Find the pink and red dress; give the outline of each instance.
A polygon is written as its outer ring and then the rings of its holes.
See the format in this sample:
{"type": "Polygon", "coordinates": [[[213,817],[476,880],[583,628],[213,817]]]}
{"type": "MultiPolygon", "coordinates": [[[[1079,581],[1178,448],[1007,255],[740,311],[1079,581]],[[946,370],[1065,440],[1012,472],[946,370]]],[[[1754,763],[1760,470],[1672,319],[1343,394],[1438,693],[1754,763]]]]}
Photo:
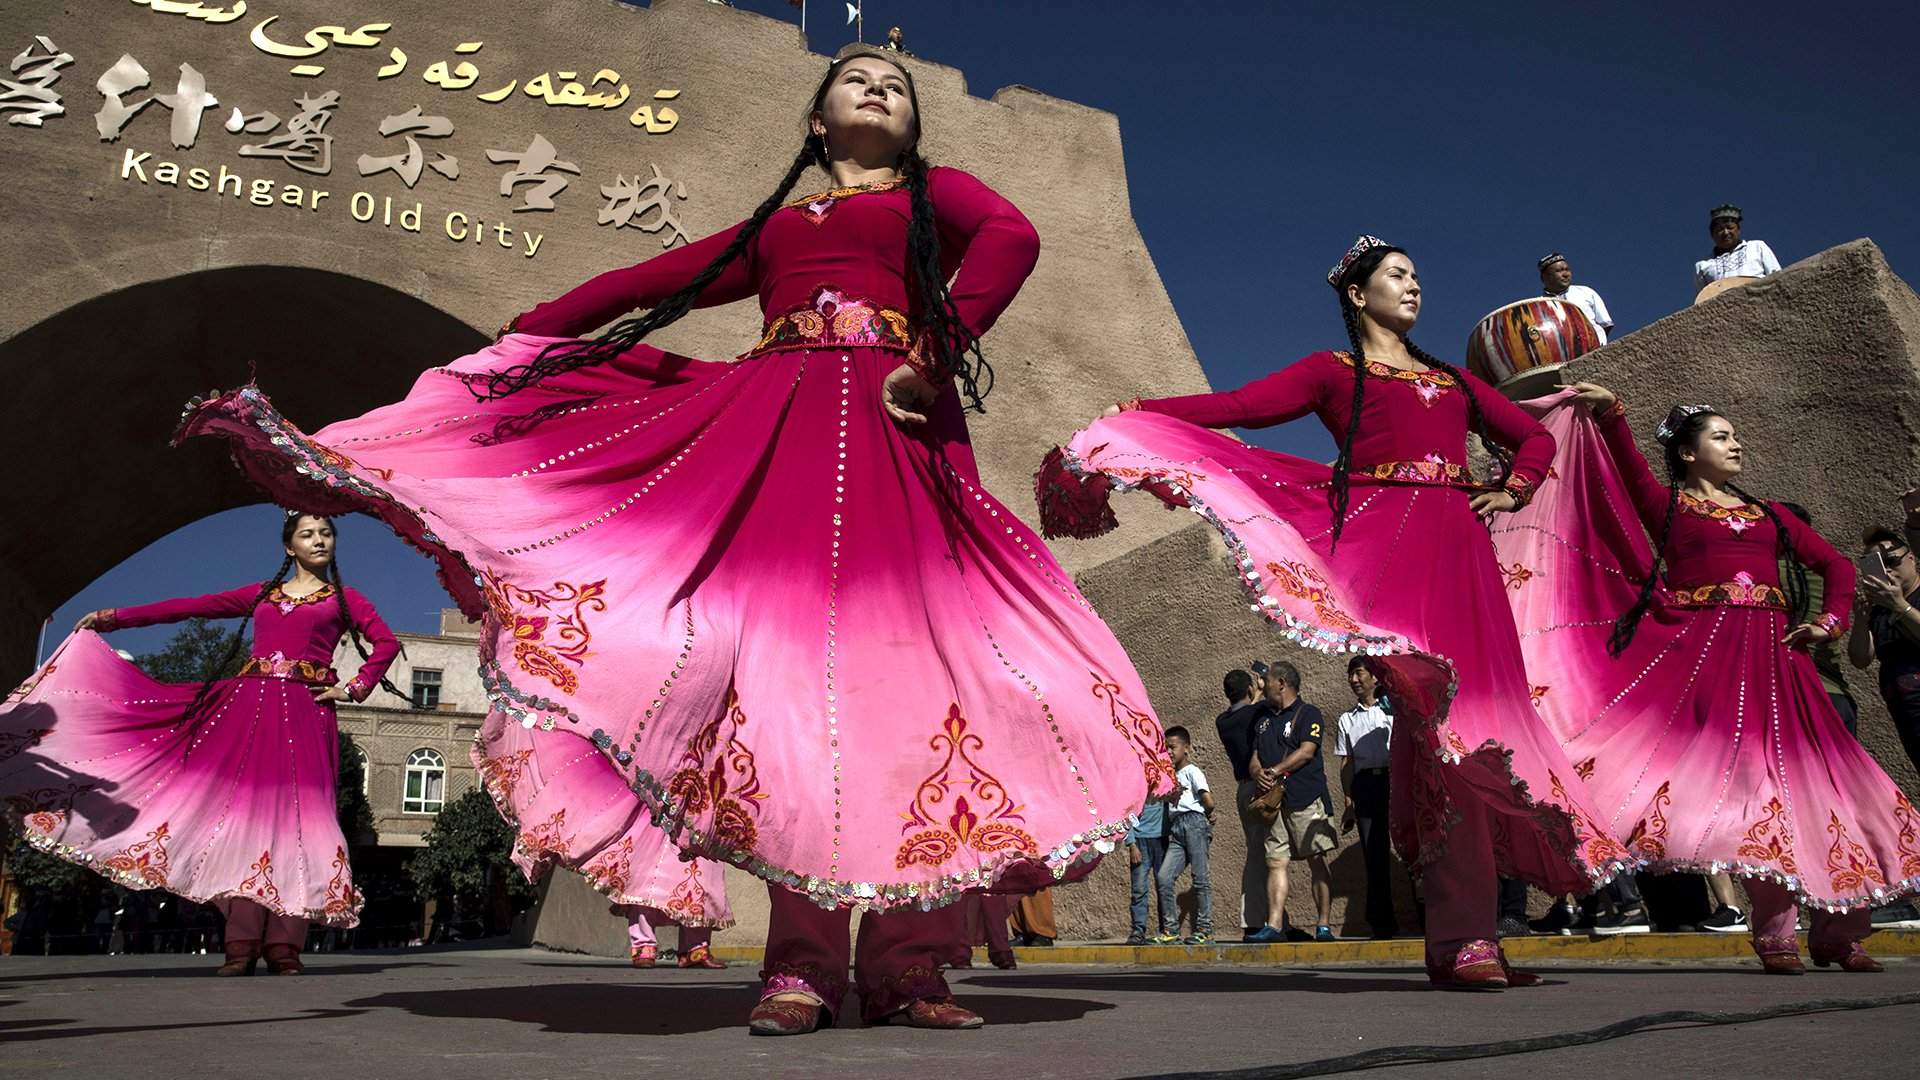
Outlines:
{"type": "MultiPolygon", "coordinates": [[[[1600,821],[1638,866],[1657,871],[1725,872],[1746,877],[1758,908],[1771,885],[1825,912],[1866,908],[1920,887],[1920,813],[1840,721],[1807,654],[1782,644],[1790,626],[1774,524],[1759,506],[1725,507],[1680,494],[1666,550],[1666,579],[1624,654],[1614,659],[1604,647],[1616,618],[1632,604],[1651,560],[1648,533],[1658,534],[1667,519],[1669,488],[1650,470],[1617,406],[1596,420],[1583,408],[1563,404],[1545,416],[1562,446],[1554,467],[1562,476],[1529,507],[1501,522],[1494,532],[1534,686],[1535,701],[1585,780],[1600,821]]],[[[1813,529],[1775,505],[1801,561],[1824,579],[1824,609],[1808,619],[1844,634],[1854,594],[1856,568],[1813,529]]],[[[1544,412],[1558,396],[1527,404],[1544,412]]]]}
{"type": "MultiPolygon", "coordinates": [[[[1112,519],[1102,504],[1107,488],[1148,490],[1171,506],[1193,510],[1222,532],[1254,608],[1305,648],[1375,655],[1394,708],[1391,829],[1396,848],[1411,868],[1427,868],[1430,950],[1493,937],[1492,873],[1523,878],[1551,892],[1584,892],[1611,877],[1627,857],[1591,811],[1579,776],[1536,713],[1506,594],[1511,585],[1468,501],[1478,487],[1467,468],[1468,403],[1463,388],[1445,371],[1405,371],[1368,361],[1346,523],[1335,548],[1328,467],[1241,443],[1209,428],[1269,426],[1313,414],[1339,440],[1353,420],[1354,359],[1345,353],[1319,352],[1236,391],[1141,402],[1078,433],[1039,479],[1043,514],[1050,523],[1082,534],[1112,519]],[[1463,890],[1460,905],[1435,904],[1435,890],[1463,890]]],[[[1524,498],[1545,479],[1554,440],[1533,420],[1477,380],[1474,387],[1494,439],[1515,452],[1507,487],[1524,498]]]]}
{"type": "MultiPolygon", "coordinates": [[[[475,400],[489,375],[679,290],[733,238],[736,228],[594,280],[517,318],[497,345],[424,374],[404,401],[306,435],[250,386],[194,408],[182,432],[223,434],[254,481],[299,505],[374,513],[432,557],[461,609],[483,619],[482,672],[492,708],[476,756],[491,791],[518,828],[523,863],[573,866],[615,898],[631,887],[647,826],[666,831],[684,854],[734,863],[826,909],[927,910],[981,889],[1029,890],[1082,876],[1119,840],[1149,794],[1171,783],[1158,724],[1127,655],[1035,534],[982,488],[957,394],[943,391],[926,426],[903,430],[880,409],[881,382],[905,360],[916,331],[905,267],[909,191],[897,186],[826,193],[776,211],[751,245],[698,299],[705,306],[756,298],[766,319],[764,336],[737,363],[698,360],[639,345],[608,365],[576,371],[499,400],[475,400]]],[[[929,178],[955,308],[975,334],[984,333],[1014,297],[1038,256],[1034,230],[1012,205],[965,172],[938,167],[929,178]]]]}
{"type": "MultiPolygon", "coordinates": [[[[357,923],[362,898],[355,888],[336,808],[337,726],[332,703],[315,702],[310,687],[337,684],[331,657],[347,627],[333,585],[306,596],[291,598],[276,587],[253,611],[253,651],[238,676],[216,682],[196,711],[186,715],[200,685],[159,683],[122,658],[92,630],[76,631],[0,706],[0,801],[34,847],[87,867],[131,889],[162,889],[196,902],[253,901],[274,914],[349,928],[357,923]]],[[[257,583],[221,593],[118,609],[96,625],[103,631],[206,618],[244,617],[263,586],[257,583]]],[[[370,645],[370,657],[344,688],[355,701],[366,699],[400,648],[366,597],[347,587],[346,608],[370,645]]]]}

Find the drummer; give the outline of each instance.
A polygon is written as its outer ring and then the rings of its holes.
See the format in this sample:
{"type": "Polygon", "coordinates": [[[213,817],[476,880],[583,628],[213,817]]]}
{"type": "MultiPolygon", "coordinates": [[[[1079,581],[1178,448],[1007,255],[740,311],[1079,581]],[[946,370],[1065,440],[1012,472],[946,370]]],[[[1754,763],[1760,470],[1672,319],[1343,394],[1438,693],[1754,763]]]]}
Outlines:
{"type": "Polygon", "coordinates": [[[1587,286],[1572,284],[1573,276],[1569,261],[1562,253],[1553,252],[1538,260],[1537,266],[1541,281],[1543,295],[1574,304],[1584,312],[1597,331],[1600,344],[1606,344],[1613,323],[1603,300],[1595,290],[1587,286]]]}
{"type": "Polygon", "coordinates": [[[1710,212],[1710,234],[1714,243],[1714,256],[1695,263],[1695,289],[1700,289],[1714,281],[1730,277],[1764,277],[1779,271],[1781,267],[1774,254],[1765,242],[1758,240],[1742,240],[1742,211],[1736,205],[1720,205],[1710,212]]]}

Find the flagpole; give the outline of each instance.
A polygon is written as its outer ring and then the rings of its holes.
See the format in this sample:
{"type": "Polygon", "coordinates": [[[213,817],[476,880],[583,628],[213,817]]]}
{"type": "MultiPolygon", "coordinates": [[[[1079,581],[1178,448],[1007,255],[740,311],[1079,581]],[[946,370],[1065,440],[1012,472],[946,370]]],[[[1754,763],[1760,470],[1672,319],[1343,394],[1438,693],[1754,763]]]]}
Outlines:
{"type": "Polygon", "coordinates": [[[40,629],[35,654],[35,668],[39,666],[43,653],[47,630],[50,626],[53,616],[49,615],[43,623],[40,629]]]}
{"type": "Polygon", "coordinates": [[[806,0],[800,0],[800,28],[804,37],[806,29],[806,0]]]}

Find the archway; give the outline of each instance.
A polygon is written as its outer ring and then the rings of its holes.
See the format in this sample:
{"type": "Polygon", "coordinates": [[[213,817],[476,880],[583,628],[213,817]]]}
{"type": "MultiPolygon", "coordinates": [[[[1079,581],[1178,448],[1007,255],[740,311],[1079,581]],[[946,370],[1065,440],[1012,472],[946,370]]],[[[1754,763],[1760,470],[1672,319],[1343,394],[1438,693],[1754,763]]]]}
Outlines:
{"type": "Polygon", "coordinates": [[[176,528],[221,510],[260,501],[213,440],[171,449],[167,442],[186,400],[213,387],[231,387],[257,376],[289,416],[312,428],[398,399],[422,369],[483,346],[487,336],[415,296],[349,275],[305,268],[253,265],[199,271],[117,290],[80,302],[0,343],[0,370],[7,373],[7,391],[0,403],[0,457],[18,477],[0,519],[0,682],[12,686],[30,669],[35,636],[46,615],[95,577],[176,528]]]}

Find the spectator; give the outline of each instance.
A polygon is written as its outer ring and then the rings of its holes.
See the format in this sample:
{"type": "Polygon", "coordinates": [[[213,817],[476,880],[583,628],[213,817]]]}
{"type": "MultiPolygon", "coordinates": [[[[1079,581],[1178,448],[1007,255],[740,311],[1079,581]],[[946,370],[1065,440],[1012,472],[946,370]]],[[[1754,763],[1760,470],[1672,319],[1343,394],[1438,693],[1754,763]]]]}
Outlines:
{"type": "Polygon", "coordinates": [[[1741,240],[1742,212],[1738,206],[1721,205],[1710,213],[1710,234],[1714,243],[1714,256],[1695,263],[1695,289],[1700,289],[1714,281],[1730,277],[1762,277],[1778,272],[1781,268],[1774,254],[1765,242],[1757,240],[1745,241],[1741,240]]]}
{"type": "MultiPolygon", "coordinates": [[[[1166,803],[1158,798],[1145,803],[1137,822],[1126,835],[1131,881],[1130,911],[1131,927],[1127,945],[1148,944],[1147,921],[1150,893],[1157,893],[1158,876],[1167,850],[1166,827],[1166,803]]],[[[1159,906],[1152,941],[1169,939],[1168,926],[1178,924],[1178,913],[1159,906]]]]}
{"type": "MultiPolygon", "coordinates": [[[[1161,912],[1174,911],[1174,886],[1182,871],[1191,865],[1196,905],[1192,933],[1182,941],[1190,945],[1212,944],[1211,891],[1208,868],[1212,816],[1215,806],[1204,771],[1191,761],[1191,738],[1186,728],[1175,725],[1164,732],[1169,756],[1176,771],[1177,794],[1169,823],[1167,852],[1159,874],[1161,912]]],[[[1168,931],[1178,929],[1177,914],[1168,931]]]]}
{"type": "Polygon", "coordinates": [[[1562,253],[1554,252],[1540,259],[1537,264],[1544,296],[1564,300],[1578,307],[1595,327],[1601,344],[1607,343],[1613,322],[1603,300],[1596,291],[1587,286],[1573,284],[1573,274],[1568,260],[1562,253]]]}
{"type": "Polygon", "coordinates": [[[1279,884],[1268,888],[1271,912],[1284,911],[1287,887],[1286,866],[1290,859],[1306,859],[1310,872],[1316,917],[1314,940],[1334,941],[1330,924],[1331,881],[1327,858],[1339,845],[1329,814],[1331,803],[1321,750],[1325,722],[1317,708],[1300,700],[1300,674],[1292,664],[1278,661],[1271,665],[1262,710],[1254,725],[1256,767],[1251,770],[1256,787],[1263,792],[1282,784],[1284,789],[1278,824],[1284,827],[1286,845],[1275,874],[1273,853],[1269,853],[1269,880],[1279,884]]]}
{"type": "Polygon", "coordinates": [[[1879,660],[1878,686],[1909,758],[1920,768],[1920,611],[1915,605],[1920,599],[1920,560],[1916,560],[1910,538],[1881,525],[1868,530],[1865,537],[1868,559],[1876,558],[1885,568],[1885,576],[1870,572],[1860,576],[1860,591],[1870,613],[1857,621],[1849,640],[1849,657],[1854,666],[1862,669],[1879,660]]]}
{"type": "Polygon", "coordinates": [[[1010,927],[1013,932],[1012,944],[1024,947],[1052,947],[1058,934],[1055,910],[1050,889],[1042,889],[1035,893],[1018,897],[1009,916],[1010,927]]]}
{"type": "MultiPolygon", "coordinates": [[[[1242,872],[1240,918],[1244,941],[1281,940],[1260,935],[1269,922],[1268,887],[1269,871],[1263,857],[1276,827],[1250,808],[1258,790],[1251,777],[1253,750],[1252,725],[1261,708],[1258,698],[1261,679],[1245,670],[1228,671],[1222,682],[1229,707],[1216,718],[1216,727],[1236,783],[1236,804],[1246,841],[1246,857],[1242,872]]],[[[1272,921],[1276,927],[1281,923],[1276,911],[1272,921]]],[[[1262,670],[1266,665],[1255,662],[1262,670]]]]}
{"type": "Polygon", "coordinates": [[[1366,916],[1374,940],[1390,939],[1399,933],[1391,886],[1391,849],[1388,831],[1389,802],[1388,785],[1392,717],[1379,693],[1377,681],[1363,658],[1355,655],[1348,663],[1348,681],[1357,703],[1339,718],[1335,752],[1341,759],[1340,779],[1346,802],[1342,833],[1358,828],[1367,879],[1366,916]]]}
{"type": "MultiPolygon", "coordinates": [[[[1920,489],[1911,489],[1901,497],[1907,516],[1905,533],[1883,526],[1870,527],[1864,536],[1869,569],[1860,576],[1856,616],[1848,642],[1849,660],[1861,670],[1879,659],[1878,686],[1909,759],[1920,769],[1920,615],[1914,604],[1920,597],[1920,558],[1916,558],[1913,542],[1920,529],[1920,489]],[[1876,557],[1884,576],[1873,569],[1876,557]]],[[[1874,928],[1920,926],[1920,914],[1909,901],[1874,908],[1871,919],[1874,928]]]]}
{"type": "MultiPolygon", "coordinates": [[[[1841,662],[1844,647],[1837,636],[1828,638],[1810,647],[1807,651],[1820,676],[1823,687],[1849,732],[1858,737],[1858,708],[1847,687],[1841,662]]],[[[1810,567],[1806,573],[1808,588],[1808,611],[1821,611],[1824,597],[1825,580],[1810,567]]],[[[1781,502],[1780,505],[1809,525],[1813,524],[1810,513],[1803,507],[1791,502],[1781,502]]],[[[1865,620],[1856,619],[1855,632],[1865,620]]]]}

